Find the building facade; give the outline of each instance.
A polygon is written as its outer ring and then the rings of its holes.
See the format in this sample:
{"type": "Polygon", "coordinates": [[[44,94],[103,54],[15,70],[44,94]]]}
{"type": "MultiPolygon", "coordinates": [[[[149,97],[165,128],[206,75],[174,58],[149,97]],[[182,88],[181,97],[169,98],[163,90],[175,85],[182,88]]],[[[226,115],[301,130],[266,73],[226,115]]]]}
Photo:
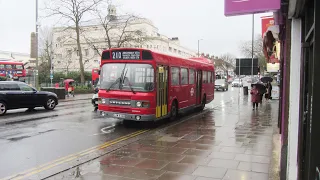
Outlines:
{"type": "MultiPolygon", "coordinates": [[[[198,52],[188,49],[180,44],[178,37],[170,38],[164,35],[160,34],[158,28],[149,20],[145,18],[138,18],[131,16],[117,16],[115,6],[109,5],[108,11],[109,13],[106,21],[102,22],[95,19],[81,24],[81,41],[83,60],[85,71],[90,71],[94,68],[99,67],[100,57],[102,51],[106,49],[117,47],[129,47],[144,48],[170,55],[187,58],[196,56],[198,52]]],[[[54,58],[53,63],[55,71],[59,71],[66,72],[79,70],[79,53],[76,41],[76,34],[74,30],[63,27],[53,28],[53,46],[54,58]]]]}

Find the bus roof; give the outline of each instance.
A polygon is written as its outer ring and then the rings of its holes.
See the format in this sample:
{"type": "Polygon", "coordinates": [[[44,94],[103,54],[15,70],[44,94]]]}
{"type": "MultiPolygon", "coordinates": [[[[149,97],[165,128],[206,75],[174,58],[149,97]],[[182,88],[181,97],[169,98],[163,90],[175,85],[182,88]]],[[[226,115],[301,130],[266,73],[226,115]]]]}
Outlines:
{"type": "Polygon", "coordinates": [[[177,57],[157,52],[152,51],[152,50],[141,48],[114,48],[103,51],[101,60],[101,64],[108,60],[111,60],[111,56],[110,52],[116,51],[120,51],[122,52],[126,50],[129,52],[131,51],[131,53],[134,52],[139,51],[142,57],[136,56],[132,57],[138,59],[130,59],[126,60],[120,59],[112,59],[112,61],[115,61],[120,60],[121,62],[125,61],[136,62],[138,61],[141,62],[141,58],[143,59],[144,54],[147,58],[151,58],[148,56],[152,55],[152,59],[144,59],[145,60],[151,60],[155,61],[164,65],[179,66],[179,67],[186,66],[194,66],[205,67],[209,68],[214,67],[214,63],[210,60],[205,58],[185,58],[177,57]]]}
{"type": "Polygon", "coordinates": [[[4,61],[0,60],[0,64],[8,64],[19,65],[23,65],[24,63],[23,62],[9,61],[4,61]]]}

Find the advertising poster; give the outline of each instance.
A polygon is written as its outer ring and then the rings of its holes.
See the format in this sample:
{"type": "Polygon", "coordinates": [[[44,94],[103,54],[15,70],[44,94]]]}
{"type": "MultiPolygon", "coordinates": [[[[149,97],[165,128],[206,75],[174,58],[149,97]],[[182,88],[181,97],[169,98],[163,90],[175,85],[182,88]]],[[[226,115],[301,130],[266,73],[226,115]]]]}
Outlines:
{"type": "Polygon", "coordinates": [[[273,17],[271,16],[266,16],[261,18],[262,22],[262,38],[263,38],[266,32],[269,27],[275,25],[275,22],[273,17]]]}

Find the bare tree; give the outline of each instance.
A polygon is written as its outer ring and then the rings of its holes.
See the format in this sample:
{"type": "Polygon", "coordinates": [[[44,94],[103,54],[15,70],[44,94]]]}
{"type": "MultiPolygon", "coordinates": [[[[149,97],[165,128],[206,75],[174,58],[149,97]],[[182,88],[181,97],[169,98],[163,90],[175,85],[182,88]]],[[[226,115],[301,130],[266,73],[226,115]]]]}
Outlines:
{"type": "MultiPolygon", "coordinates": [[[[255,40],[254,42],[254,46],[253,53],[254,58],[258,58],[259,64],[261,70],[265,69],[266,65],[266,59],[263,52],[263,40],[261,37],[261,35],[258,35],[255,40]]],[[[247,58],[251,58],[252,56],[252,41],[246,41],[241,44],[240,49],[241,53],[247,58]]]]}
{"type": "Polygon", "coordinates": [[[83,36],[87,43],[93,48],[95,52],[101,56],[102,51],[105,49],[125,47],[133,47],[142,45],[149,41],[151,37],[147,35],[144,29],[140,28],[133,28],[132,24],[143,19],[133,15],[122,15],[114,17],[111,17],[100,12],[97,12],[98,16],[99,16],[100,28],[102,27],[103,37],[99,38],[94,38],[90,37],[84,29],[83,32],[83,36]]]}
{"type": "Polygon", "coordinates": [[[80,77],[82,83],[85,81],[84,72],[83,56],[82,53],[80,35],[81,34],[80,29],[80,25],[83,20],[84,20],[85,16],[89,14],[90,12],[94,12],[97,8],[104,0],[49,0],[50,4],[46,4],[46,8],[49,12],[49,16],[58,16],[68,21],[68,22],[72,22],[72,26],[69,27],[74,30],[76,33],[76,39],[79,55],[80,77]]]}
{"type": "Polygon", "coordinates": [[[39,66],[40,82],[41,82],[45,81],[49,76],[51,68],[51,64],[53,59],[53,53],[54,49],[53,44],[53,37],[52,28],[50,27],[44,27],[40,29],[39,36],[39,42],[40,58],[39,56],[40,62],[39,66]]]}

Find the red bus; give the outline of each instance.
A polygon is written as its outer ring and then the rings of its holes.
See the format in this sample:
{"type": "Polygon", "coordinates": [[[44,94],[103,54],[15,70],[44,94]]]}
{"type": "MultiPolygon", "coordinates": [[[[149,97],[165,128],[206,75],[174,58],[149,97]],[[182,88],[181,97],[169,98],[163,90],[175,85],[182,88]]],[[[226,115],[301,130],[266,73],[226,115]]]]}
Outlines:
{"type": "Polygon", "coordinates": [[[94,68],[93,70],[92,68],[92,85],[95,86],[98,84],[99,78],[99,69],[98,68],[94,68]]]}
{"type": "Polygon", "coordinates": [[[100,89],[98,94],[99,100],[98,108],[102,115],[126,120],[145,121],[154,121],[165,118],[175,119],[179,112],[196,108],[203,110],[206,104],[210,102],[214,99],[214,85],[215,73],[213,64],[209,59],[199,58],[185,59],[166,55],[144,49],[136,48],[117,48],[115,49],[105,50],[102,55],[100,73],[100,89]]]}
{"type": "Polygon", "coordinates": [[[0,76],[8,77],[13,79],[16,80],[25,81],[26,73],[26,69],[25,71],[24,64],[21,62],[4,61],[0,61],[0,76]]]}

